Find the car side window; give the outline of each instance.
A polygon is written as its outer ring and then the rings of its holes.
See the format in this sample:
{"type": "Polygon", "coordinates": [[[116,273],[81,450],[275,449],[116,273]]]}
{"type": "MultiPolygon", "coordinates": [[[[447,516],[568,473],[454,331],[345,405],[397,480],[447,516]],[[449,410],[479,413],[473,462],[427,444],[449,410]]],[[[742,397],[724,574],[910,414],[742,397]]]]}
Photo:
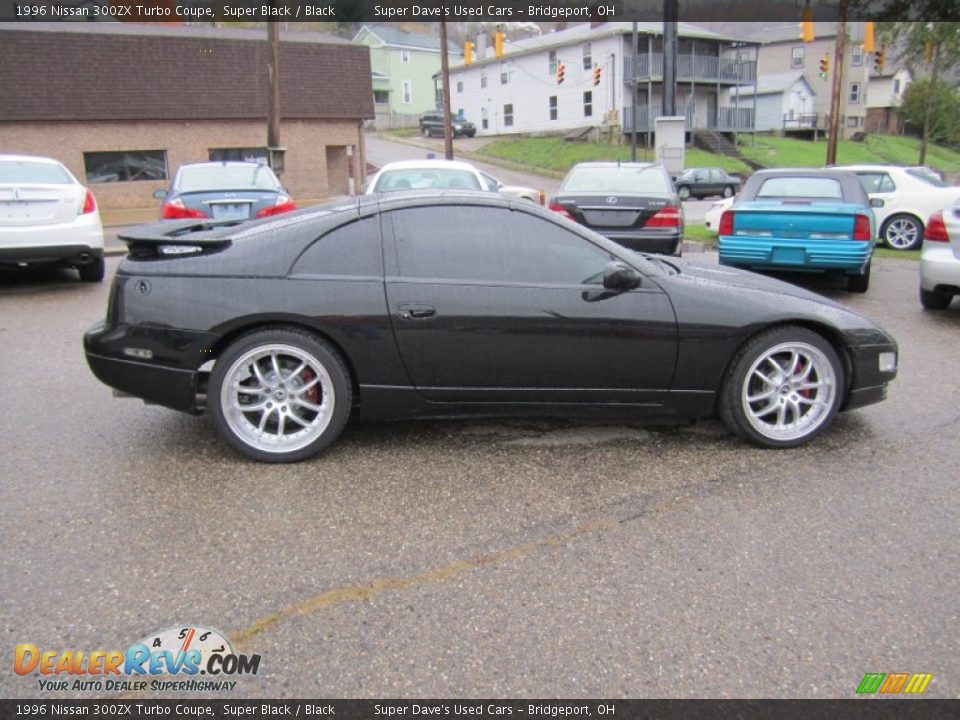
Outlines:
{"type": "Polygon", "coordinates": [[[373,217],[354,221],[331,230],[319,238],[304,251],[294,265],[291,275],[305,275],[382,277],[382,254],[378,219],[373,217]]]}
{"type": "Polygon", "coordinates": [[[888,173],[858,173],[858,177],[864,189],[867,193],[875,193],[894,192],[896,188],[888,173]]]}
{"type": "Polygon", "coordinates": [[[548,220],[519,211],[497,208],[452,205],[403,209],[391,213],[400,276],[427,280],[530,285],[562,285],[602,284],[604,268],[613,256],[580,236],[548,220]]]}

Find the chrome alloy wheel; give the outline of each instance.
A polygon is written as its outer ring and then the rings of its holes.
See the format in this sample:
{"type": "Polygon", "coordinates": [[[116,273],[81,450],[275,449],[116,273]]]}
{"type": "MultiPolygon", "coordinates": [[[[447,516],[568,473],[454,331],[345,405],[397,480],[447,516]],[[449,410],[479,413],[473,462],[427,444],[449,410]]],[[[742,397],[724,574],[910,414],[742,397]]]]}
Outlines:
{"type": "Polygon", "coordinates": [[[837,376],[833,365],[821,350],[807,343],[787,342],[768,349],[750,366],[741,390],[741,403],[746,418],[751,427],[766,438],[783,441],[797,440],[813,432],[830,417],[837,391],[837,376]]]}
{"type": "Polygon", "coordinates": [[[916,221],[908,217],[898,217],[887,224],[884,234],[884,238],[887,244],[891,247],[898,250],[904,250],[911,249],[917,246],[921,239],[921,229],[916,221]]]}
{"type": "Polygon", "coordinates": [[[238,357],[226,372],[221,388],[220,402],[227,425],[238,439],[257,450],[270,453],[288,453],[307,446],[325,431],[333,416],[336,402],[333,384],[325,367],[316,357],[294,346],[283,344],[269,344],[256,347],[238,357]]]}

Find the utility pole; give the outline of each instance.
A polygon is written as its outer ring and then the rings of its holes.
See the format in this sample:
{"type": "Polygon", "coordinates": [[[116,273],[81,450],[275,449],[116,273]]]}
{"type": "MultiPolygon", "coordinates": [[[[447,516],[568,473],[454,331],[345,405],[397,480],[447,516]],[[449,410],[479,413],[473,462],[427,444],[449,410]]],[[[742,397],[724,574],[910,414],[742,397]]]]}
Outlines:
{"type": "Polygon", "coordinates": [[[938,78],[938,70],[940,50],[940,46],[939,42],[934,42],[932,49],[932,64],[931,75],[924,117],[924,122],[918,164],[923,165],[925,162],[933,106],[936,98],[936,93],[938,78]]]}
{"type": "Polygon", "coordinates": [[[283,152],[280,145],[280,90],[279,67],[279,23],[269,21],[268,26],[269,60],[268,64],[269,96],[267,139],[269,166],[280,176],[283,172],[283,152]]]}
{"type": "Polygon", "coordinates": [[[838,9],[839,15],[836,34],[834,68],[834,75],[832,87],[831,104],[826,164],[831,165],[836,164],[837,146],[840,129],[840,107],[843,88],[842,83],[847,25],[846,21],[847,17],[848,0],[840,0],[838,9]]]}
{"type": "Polygon", "coordinates": [[[453,149],[452,124],[450,102],[450,87],[448,53],[447,26],[445,21],[441,19],[440,24],[441,65],[443,102],[445,158],[452,161],[454,157],[453,149]]]}
{"type": "Polygon", "coordinates": [[[678,0],[664,0],[663,45],[663,116],[677,116],[676,99],[677,60],[678,36],[678,0]]]}

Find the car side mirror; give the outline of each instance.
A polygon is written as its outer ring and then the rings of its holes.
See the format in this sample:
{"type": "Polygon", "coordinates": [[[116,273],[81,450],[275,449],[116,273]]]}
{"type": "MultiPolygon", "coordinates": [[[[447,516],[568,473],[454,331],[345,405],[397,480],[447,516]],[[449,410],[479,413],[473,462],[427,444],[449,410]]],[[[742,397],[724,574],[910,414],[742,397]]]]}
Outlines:
{"type": "Polygon", "coordinates": [[[163,189],[159,189],[154,191],[153,195],[154,199],[160,200],[164,200],[167,196],[167,192],[163,189]]]}
{"type": "Polygon", "coordinates": [[[613,261],[606,265],[604,271],[603,285],[605,289],[617,291],[627,291],[636,288],[640,285],[640,274],[632,268],[621,262],[613,261]]]}
{"type": "Polygon", "coordinates": [[[874,208],[882,208],[885,204],[884,199],[874,198],[870,200],[870,206],[874,208]]]}

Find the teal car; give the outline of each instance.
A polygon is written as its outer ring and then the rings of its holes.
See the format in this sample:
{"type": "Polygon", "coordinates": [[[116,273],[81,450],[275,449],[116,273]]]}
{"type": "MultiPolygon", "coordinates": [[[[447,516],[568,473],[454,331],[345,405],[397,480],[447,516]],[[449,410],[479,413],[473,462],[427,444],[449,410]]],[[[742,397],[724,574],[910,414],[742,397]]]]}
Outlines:
{"type": "Polygon", "coordinates": [[[828,169],[777,169],[756,172],[745,184],[739,200],[722,215],[718,227],[720,264],[761,271],[839,272],[846,276],[848,290],[855,292],[866,292],[869,286],[871,262],[876,240],[876,224],[870,201],[856,175],[848,171],[828,169]]]}

